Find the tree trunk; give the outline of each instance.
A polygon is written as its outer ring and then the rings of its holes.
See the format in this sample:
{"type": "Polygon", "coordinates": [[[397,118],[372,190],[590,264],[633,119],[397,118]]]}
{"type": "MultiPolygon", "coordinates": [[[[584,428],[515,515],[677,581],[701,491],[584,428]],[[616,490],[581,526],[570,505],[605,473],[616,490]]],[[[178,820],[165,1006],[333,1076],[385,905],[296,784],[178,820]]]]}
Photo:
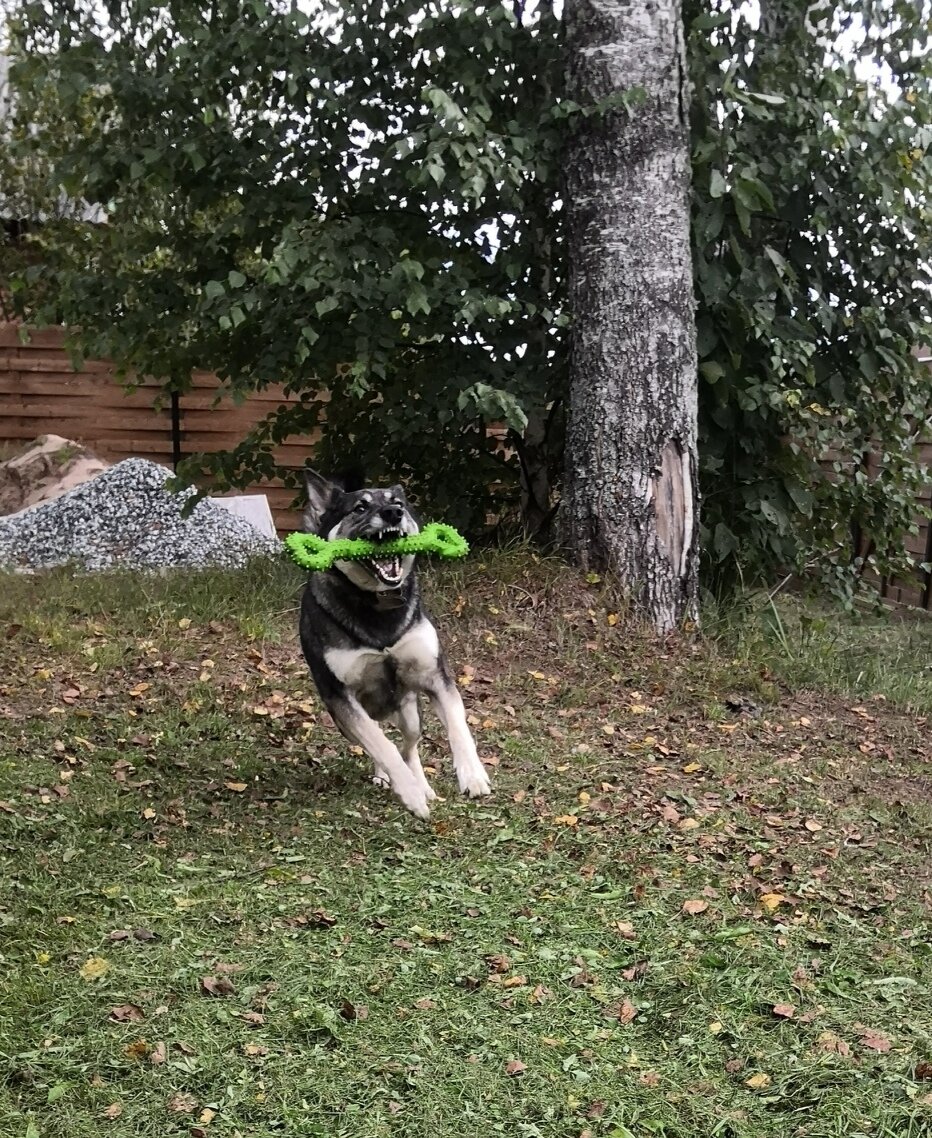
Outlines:
{"type": "Polygon", "coordinates": [[[638,610],[662,634],[697,616],[698,496],[696,468],[697,369],[690,243],[688,93],[680,3],[672,0],[566,0],[569,97],[584,107],[627,89],[642,88],[645,98],[637,105],[583,118],[570,144],[566,173],[571,304],[573,315],[566,477],[561,522],[564,539],[582,567],[616,573],[638,610]]]}

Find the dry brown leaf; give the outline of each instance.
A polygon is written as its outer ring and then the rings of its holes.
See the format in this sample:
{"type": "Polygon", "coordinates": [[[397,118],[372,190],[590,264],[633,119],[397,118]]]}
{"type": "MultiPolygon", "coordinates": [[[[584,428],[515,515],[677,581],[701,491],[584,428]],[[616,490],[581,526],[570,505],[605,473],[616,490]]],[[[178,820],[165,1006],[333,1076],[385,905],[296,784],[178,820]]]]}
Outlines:
{"type": "Polygon", "coordinates": [[[187,1092],[176,1092],[169,1100],[167,1105],[169,1110],[174,1113],[185,1114],[193,1113],[197,1106],[197,1101],[194,1096],[187,1092]]]}
{"type": "Polygon", "coordinates": [[[816,820],[811,818],[805,820],[804,826],[807,831],[814,833],[821,831],[823,829],[823,825],[816,820]]]}
{"type": "Polygon", "coordinates": [[[219,975],[201,977],[201,987],[203,992],[212,997],[226,997],[234,994],[235,990],[234,986],[227,976],[219,975]]]}
{"type": "Polygon", "coordinates": [[[229,781],[225,783],[226,788],[231,791],[237,793],[243,793],[247,788],[247,784],[242,782],[229,781]]]}
{"type": "Polygon", "coordinates": [[[633,1021],[637,1014],[637,1010],[630,1000],[626,998],[620,1004],[617,1011],[617,1018],[621,1024],[627,1024],[633,1021]]]}
{"type": "Polygon", "coordinates": [[[779,1018],[790,1019],[794,1017],[796,1010],[795,1006],[791,1004],[775,1004],[772,1009],[773,1014],[779,1018]]]}
{"type": "Polygon", "coordinates": [[[527,1070],[526,1065],[520,1060],[515,1059],[508,1062],[505,1067],[506,1074],[512,1077],[520,1076],[527,1070]]]}
{"type": "Polygon", "coordinates": [[[617,933],[625,939],[632,940],[636,939],[636,933],[632,924],[625,921],[617,921],[612,926],[617,933]]]}
{"type": "Polygon", "coordinates": [[[101,1112],[101,1117],[107,1120],[112,1121],[117,1119],[123,1114],[123,1107],[121,1102],[118,1101],[113,1103],[101,1112]]]}
{"type": "Polygon", "coordinates": [[[860,1042],[862,1046],[880,1053],[885,1053],[890,1051],[892,1045],[890,1039],[884,1034],[873,1029],[860,1027],[860,1042]]]}
{"type": "Polygon", "coordinates": [[[834,1053],[846,1057],[850,1055],[851,1049],[848,1043],[831,1032],[827,1031],[820,1034],[817,1040],[817,1045],[820,1049],[829,1053],[834,1053]]]}
{"type": "Polygon", "coordinates": [[[769,913],[774,911],[786,901],[786,897],[778,893],[766,893],[760,896],[760,901],[765,911],[769,913]]]}
{"type": "Polygon", "coordinates": [[[758,1072],[745,1080],[745,1085],[752,1089],[761,1089],[771,1084],[771,1075],[762,1072],[758,1072]]]}
{"type": "Polygon", "coordinates": [[[699,915],[707,910],[709,906],[709,902],[701,899],[692,899],[684,902],[682,906],[682,912],[691,916],[699,915]]]}
{"type": "Polygon", "coordinates": [[[415,1007],[421,1010],[431,1010],[436,1008],[436,1004],[432,999],[424,997],[414,1001],[414,1007],[415,1007]]]}
{"type": "Polygon", "coordinates": [[[138,1005],[128,1003],[126,1004],[118,1005],[111,1008],[107,1018],[113,1022],[140,1022],[145,1018],[142,1010],[138,1005]]]}
{"type": "Polygon", "coordinates": [[[648,960],[642,960],[637,962],[629,968],[622,970],[622,977],[627,981],[632,981],[640,978],[648,972],[649,964],[648,960]]]}
{"type": "Polygon", "coordinates": [[[127,1046],[124,1050],[124,1054],[132,1061],[140,1061],[148,1056],[149,1052],[149,1047],[146,1039],[140,1039],[127,1046]]]}
{"type": "Polygon", "coordinates": [[[159,1041],[154,1046],[149,1056],[150,1063],[154,1066],[160,1066],[164,1064],[167,1058],[167,1049],[165,1041],[159,1041]]]}

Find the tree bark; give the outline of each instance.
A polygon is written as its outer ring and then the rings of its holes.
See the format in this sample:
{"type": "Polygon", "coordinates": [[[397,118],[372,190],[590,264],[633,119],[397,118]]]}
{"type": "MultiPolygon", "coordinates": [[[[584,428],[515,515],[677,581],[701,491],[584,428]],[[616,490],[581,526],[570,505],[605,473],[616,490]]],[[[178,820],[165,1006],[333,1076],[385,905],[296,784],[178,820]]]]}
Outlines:
{"type": "Polygon", "coordinates": [[[561,527],[570,552],[584,568],[613,572],[627,589],[636,608],[662,635],[697,617],[698,558],[697,415],[697,370],[692,272],[690,252],[688,86],[680,5],[676,0],[566,0],[569,97],[584,107],[634,87],[643,89],[641,104],[582,118],[570,144],[566,173],[571,304],[573,315],[567,460],[561,527]]]}

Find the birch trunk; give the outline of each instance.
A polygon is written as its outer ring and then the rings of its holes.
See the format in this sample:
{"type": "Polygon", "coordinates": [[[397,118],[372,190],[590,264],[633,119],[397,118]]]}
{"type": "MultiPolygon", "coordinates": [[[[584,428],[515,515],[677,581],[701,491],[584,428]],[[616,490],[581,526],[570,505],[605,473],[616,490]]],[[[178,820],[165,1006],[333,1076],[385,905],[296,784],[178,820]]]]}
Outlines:
{"type": "Polygon", "coordinates": [[[573,555],[584,568],[612,571],[627,588],[638,611],[663,635],[697,616],[698,500],[696,465],[697,369],[690,241],[688,91],[680,3],[672,0],[566,0],[569,97],[585,107],[606,96],[639,87],[647,96],[639,106],[584,118],[571,144],[566,170],[571,300],[574,322],[571,356],[566,478],[562,508],[562,533],[573,555]]]}

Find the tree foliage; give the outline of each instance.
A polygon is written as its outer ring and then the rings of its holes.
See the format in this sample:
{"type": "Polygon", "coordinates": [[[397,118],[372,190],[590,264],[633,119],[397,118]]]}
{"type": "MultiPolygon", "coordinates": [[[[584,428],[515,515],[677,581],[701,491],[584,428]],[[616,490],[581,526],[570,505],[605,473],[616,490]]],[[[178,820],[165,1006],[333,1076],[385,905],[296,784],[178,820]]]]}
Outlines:
{"type": "MultiPolygon", "coordinates": [[[[567,339],[561,175],[566,132],[594,108],[575,107],[562,96],[562,28],[550,5],[328,0],[311,17],[281,0],[205,0],[158,6],[136,0],[19,0],[13,25],[21,116],[34,116],[17,153],[43,156],[69,193],[107,204],[107,226],[52,226],[42,235],[42,261],[24,273],[19,298],[35,319],[79,327],[75,346],[183,389],[193,368],[214,369],[234,398],[276,381],[302,396],[300,406],[274,416],[233,452],[189,464],[189,471],[232,485],[272,472],[275,440],[323,425],[323,463],[364,460],[375,477],[406,478],[431,508],[468,529],[518,503],[535,525],[547,518],[559,469],[567,339]],[[512,448],[506,453],[486,431],[492,421],[508,424],[512,448]],[[55,125],[91,120],[77,143],[55,125]],[[53,121],[40,110],[52,89],[59,109],[53,121]]],[[[693,245],[699,331],[704,518],[708,562],[722,575],[815,567],[843,589],[857,576],[849,534],[852,521],[871,536],[880,561],[898,549],[919,477],[911,447],[929,412],[929,385],[910,352],[925,336],[930,281],[928,0],[852,0],[820,10],[792,0],[764,4],[763,35],[732,0],[688,0],[686,14],[693,99],[693,245]],[[818,460],[831,445],[856,463],[824,475],[818,460]],[[880,476],[871,481],[858,460],[873,446],[880,450],[880,476]]]]}
{"type": "Polygon", "coordinates": [[[199,464],[202,471],[233,483],[271,472],[274,441],[325,424],[322,464],[364,460],[373,476],[407,477],[450,522],[475,526],[488,508],[488,486],[512,475],[485,427],[502,420],[517,433],[544,415],[559,363],[551,348],[563,289],[549,213],[558,172],[551,140],[556,109],[548,84],[558,59],[554,18],[544,7],[527,28],[502,4],[326,3],[314,17],[276,2],[219,0],[159,8],[146,3],[110,3],[105,17],[93,18],[90,5],[24,4],[20,12],[21,84],[27,90],[52,82],[71,110],[93,89],[101,103],[102,127],[87,146],[60,155],[59,170],[67,187],[108,205],[109,221],[88,252],[80,235],[48,248],[48,261],[30,276],[30,295],[43,298],[37,315],[81,327],[80,346],[183,389],[192,368],[213,369],[235,396],[277,381],[301,395],[301,404],[271,418],[242,448],[199,464]]]}
{"type": "Polygon", "coordinates": [[[698,303],[701,437],[708,556],[715,562],[766,573],[774,567],[817,567],[831,583],[845,589],[864,564],[852,559],[852,528],[872,538],[872,560],[883,569],[894,568],[924,474],[916,464],[915,442],[929,429],[932,381],[912,350],[928,340],[932,273],[932,215],[929,202],[932,86],[928,4],[856,2],[818,6],[778,0],[763,4],[762,34],[736,15],[731,3],[691,3],[689,46],[693,79],[694,266],[698,303]],[[864,459],[872,450],[879,457],[879,474],[871,480],[864,459]]]}

